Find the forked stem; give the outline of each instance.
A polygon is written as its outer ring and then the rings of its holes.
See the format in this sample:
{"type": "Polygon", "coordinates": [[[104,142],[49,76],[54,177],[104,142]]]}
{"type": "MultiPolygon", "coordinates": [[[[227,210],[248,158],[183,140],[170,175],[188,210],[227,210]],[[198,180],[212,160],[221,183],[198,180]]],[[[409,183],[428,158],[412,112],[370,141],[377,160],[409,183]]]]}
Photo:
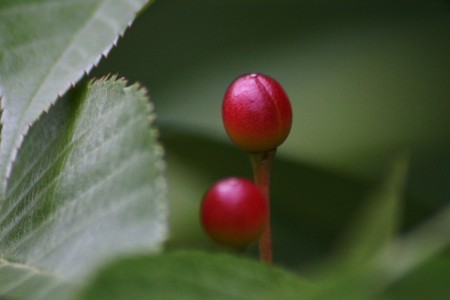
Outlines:
{"type": "Polygon", "coordinates": [[[265,229],[259,241],[259,251],[260,259],[268,264],[272,264],[273,259],[272,250],[272,236],[271,232],[270,209],[270,176],[272,161],[275,154],[276,150],[271,151],[258,153],[250,153],[250,158],[252,166],[253,171],[254,181],[263,194],[267,202],[269,209],[269,215],[265,229]]]}

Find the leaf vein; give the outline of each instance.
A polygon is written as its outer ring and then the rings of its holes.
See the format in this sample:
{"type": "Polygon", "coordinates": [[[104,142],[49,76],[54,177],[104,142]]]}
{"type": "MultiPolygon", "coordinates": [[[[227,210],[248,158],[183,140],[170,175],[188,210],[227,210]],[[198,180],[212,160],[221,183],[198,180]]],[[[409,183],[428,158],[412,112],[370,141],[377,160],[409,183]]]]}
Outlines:
{"type": "MultiPolygon", "coordinates": [[[[48,185],[47,185],[34,197],[36,200],[31,202],[23,209],[21,213],[18,217],[14,219],[14,222],[10,222],[7,227],[3,229],[0,237],[0,241],[4,239],[8,234],[12,230],[37,206],[42,198],[40,195],[44,194],[48,190],[55,185],[62,175],[63,174],[58,174],[57,176],[53,177],[48,185]]],[[[32,191],[35,185],[44,178],[46,173],[53,167],[53,164],[48,164],[46,169],[40,174],[38,181],[34,185],[30,185],[26,190],[26,193],[22,193],[22,194],[15,203],[14,207],[7,212],[0,220],[0,224],[4,222],[7,218],[22,201],[22,199],[25,199],[27,194],[32,191]]],[[[94,152],[102,146],[117,138],[126,133],[125,129],[129,126],[133,125],[143,120],[137,118],[131,119],[113,135],[103,143],[97,146],[83,156],[85,157],[90,153],[94,152]]],[[[77,139],[70,141],[63,149],[55,158],[55,161],[62,157],[64,158],[63,154],[70,151],[73,148],[77,146],[76,142],[79,142],[87,136],[94,128],[90,128],[84,131],[77,139]]],[[[123,160],[122,164],[127,161],[123,160]]]]}

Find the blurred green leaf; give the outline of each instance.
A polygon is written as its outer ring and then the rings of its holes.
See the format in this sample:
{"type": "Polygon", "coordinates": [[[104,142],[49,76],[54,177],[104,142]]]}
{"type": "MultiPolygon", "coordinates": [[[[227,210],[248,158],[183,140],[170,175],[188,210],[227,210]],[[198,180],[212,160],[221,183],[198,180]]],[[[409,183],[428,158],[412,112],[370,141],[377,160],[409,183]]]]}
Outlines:
{"type": "Polygon", "coordinates": [[[217,255],[198,252],[176,252],[162,255],[150,256],[138,256],[119,260],[104,268],[94,279],[78,299],[83,300],[91,300],[113,299],[117,300],[152,299],[190,299],[194,300],[205,299],[250,299],[261,300],[296,299],[306,299],[316,287],[312,284],[292,274],[277,268],[242,258],[223,254],[217,255]]]}
{"type": "Polygon", "coordinates": [[[0,299],[20,300],[25,299],[66,299],[68,291],[72,289],[73,285],[53,274],[47,273],[29,266],[0,259],[0,299]]]}
{"type": "Polygon", "coordinates": [[[376,255],[394,239],[398,232],[402,208],[401,203],[403,196],[407,173],[408,159],[405,153],[397,157],[393,162],[389,171],[382,183],[363,203],[364,209],[358,213],[357,219],[353,222],[346,235],[341,249],[342,263],[348,267],[359,267],[372,261],[376,255]]]}
{"type": "Polygon", "coordinates": [[[378,278],[369,270],[365,269],[366,270],[358,269],[360,270],[350,272],[346,271],[338,274],[334,274],[333,278],[322,279],[321,288],[317,289],[317,293],[310,299],[317,300],[339,299],[354,300],[361,300],[374,299],[377,291],[378,278]]]}
{"type": "Polygon", "coordinates": [[[403,236],[398,238],[387,246],[379,255],[377,265],[377,271],[382,274],[383,282],[385,286],[391,285],[405,277],[423,264],[450,249],[450,204],[447,204],[438,212],[427,220],[418,225],[412,230],[403,236]]]}
{"type": "Polygon", "coordinates": [[[0,90],[2,114],[2,126],[0,150],[0,195],[4,194],[6,179],[10,174],[12,164],[29,126],[57,99],[58,95],[62,95],[96,64],[107,54],[120,35],[133,20],[137,11],[148,1],[144,0],[132,0],[122,1],[100,0],[65,1],[57,0],[1,0],[0,5],[0,90]]]}
{"type": "Polygon", "coordinates": [[[33,299],[64,299],[65,283],[78,284],[84,280],[84,276],[104,262],[117,255],[142,251],[159,251],[167,235],[165,194],[166,188],[162,173],[162,149],[156,141],[156,131],[150,127],[154,117],[144,90],[135,85],[126,88],[126,81],[112,78],[99,80],[84,88],[75,90],[59,101],[31,127],[18,154],[6,190],[6,196],[0,215],[0,277],[9,279],[0,281],[0,295],[33,299]]]}
{"type": "Polygon", "coordinates": [[[313,299],[317,300],[334,299],[370,299],[378,293],[382,281],[377,272],[377,260],[379,255],[394,239],[398,231],[400,212],[407,172],[409,159],[403,154],[396,157],[381,184],[363,202],[363,209],[358,212],[357,217],[350,225],[344,237],[339,242],[339,246],[332,259],[324,263],[318,274],[324,283],[313,299]]]}
{"type": "Polygon", "coordinates": [[[434,216],[404,236],[399,237],[383,247],[372,258],[365,261],[360,261],[360,265],[351,267],[329,264],[325,273],[320,274],[321,287],[314,296],[314,300],[338,299],[424,299],[419,295],[433,295],[433,299],[448,299],[450,292],[448,285],[448,278],[450,274],[448,252],[450,241],[450,206],[447,206],[434,216]]]}
{"type": "Polygon", "coordinates": [[[446,300],[450,299],[450,288],[449,284],[450,272],[450,257],[447,252],[447,255],[436,256],[408,274],[402,279],[388,287],[388,289],[382,294],[381,299],[397,299],[420,300],[430,298],[434,300],[446,300]]]}

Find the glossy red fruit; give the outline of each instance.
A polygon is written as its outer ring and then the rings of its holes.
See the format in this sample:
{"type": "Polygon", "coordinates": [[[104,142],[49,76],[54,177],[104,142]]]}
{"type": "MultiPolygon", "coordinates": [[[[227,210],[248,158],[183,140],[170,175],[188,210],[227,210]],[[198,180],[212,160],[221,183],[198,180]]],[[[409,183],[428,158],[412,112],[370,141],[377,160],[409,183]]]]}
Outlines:
{"type": "Polygon", "coordinates": [[[203,199],[201,207],[200,218],[204,229],[211,238],[220,244],[241,249],[245,248],[257,240],[265,228],[269,214],[269,209],[268,204],[264,196],[255,184],[246,179],[238,178],[228,178],[220,181],[215,184],[208,190],[203,199]]]}
{"type": "Polygon", "coordinates": [[[224,126],[229,137],[237,146],[246,151],[251,152],[266,152],[274,149],[284,142],[290,131],[292,123],[292,111],[290,102],[287,95],[279,83],[273,79],[265,75],[259,74],[248,74],[238,78],[230,85],[225,94],[222,107],[222,115],[224,126]]]}

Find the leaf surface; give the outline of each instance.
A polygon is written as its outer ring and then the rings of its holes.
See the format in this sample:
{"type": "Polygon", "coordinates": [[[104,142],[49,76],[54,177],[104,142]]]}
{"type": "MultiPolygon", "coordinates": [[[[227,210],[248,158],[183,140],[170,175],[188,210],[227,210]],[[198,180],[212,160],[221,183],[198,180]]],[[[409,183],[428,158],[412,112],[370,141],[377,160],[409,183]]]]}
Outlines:
{"type": "Polygon", "coordinates": [[[107,79],[95,82],[84,88],[75,90],[59,101],[31,127],[18,154],[6,191],[6,200],[0,212],[0,272],[0,278],[6,276],[14,282],[15,288],[10,287],[7,280],[0,280],[0,296],[21,296],[15,292],[30,292],[31,299],[65,299],[61,296],[52,298],[54,290],[60,289],[60,281],[78,284],[90,272],[105,261],[119,255],[137,251],[154,252],[159,250],[167,234],[166,223],[165,182],[162,176],[162,149],[156,141],[156,132],[150,125],[154,117],[143,90],[135,86],[126,87],[124,80],[107,79]],[[41,294],[33,294],[34,289],[43,289],[41,294]],[[29,278],[36,281],[23,280],[29,278]]]}
{"type": "Polygon", "coordinates": [[[2,114],[2,130],[0,150],[0,191],[4,194],[6,179],[10,173],[12,164],[29,125],[60,96],[64,93],[99,61],[102,55],[106,55],[121,34],[135,17],[135,13],[148,1],[144,0],[127,0],[123,1],[101,0],[83,0],[79,1],[61,0],[3,0],[0,4],[0,87],[2,114]]]}
{"type": "Polygon", "coordinates": [[[233,256],[221,254],[210,254],[198,252],[176,252],[168,254],[149,256],[139,256],[120,260],[104,268],[82,294],[79,299],[88,300],[94,299],[98,300],[107,299],[125,300],[142,299],[196,299],[250,299],[260,300],[279,299],[306,299],[316,287],[312,284],[286,271],[257,262],[233,256]]]}
{"type": "Polygon", "coordinates": [[[70,288],[72,287],[69,283],[53,275],[41,271],[29,266],[16,263],[12,263],[5,260],[0,260],[0,299],[28,299],[31,297],[36,299],[41,298],[43,299],[62,299],[70,288]],[[45,294],[45,298],[40,296],[45,294]]]}
{"type": "Polygon", "coordinates": [[[351,228],[347,238],[348,240],[343,251],[347,265],[356,267],[360,266],[373,260],[374,256],[394,239],[397,233],[399,224],[401,205],[406,179],[408,163],[408,157],[404,154],[399,156],[394,160],[390,169],[386,177],[378,188],[370,195],[366,201],[365,206],[351,228]]]}

